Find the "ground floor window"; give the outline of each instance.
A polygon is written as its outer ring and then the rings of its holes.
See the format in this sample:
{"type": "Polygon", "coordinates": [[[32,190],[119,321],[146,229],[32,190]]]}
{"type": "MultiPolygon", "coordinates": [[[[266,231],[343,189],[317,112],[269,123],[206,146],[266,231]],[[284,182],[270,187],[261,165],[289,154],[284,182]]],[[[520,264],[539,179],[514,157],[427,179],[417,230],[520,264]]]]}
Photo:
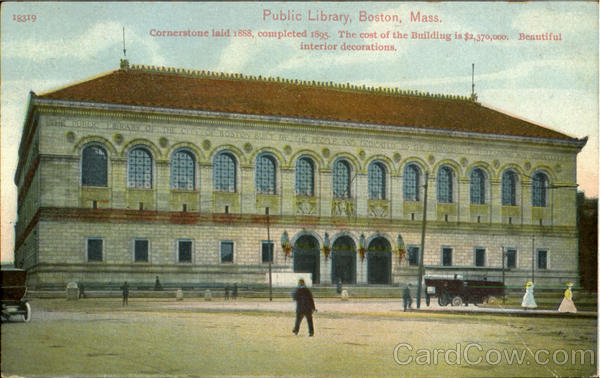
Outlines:
{"type": "Polygon", "coordinates": [[[233,263],[234,248],[234,244],[233,241],[221,241],[220,250],[220,257],[221,263],[233,263]]]}
{"type": "Polygon", "coordinates": [[[408,262],[409,266],[418,266],[419,264],[419,247],[415,246],[409,246],[408,249],[408,262]]]}
{"type": "Polygon", "coordinates": [[[443,247],[442,250],[442,265],[445,266],[451,266],[452,264],[452,255],[453,249],[450,247],[443,247]]]}
{"type": "Polygon", "coordinates": [[[87,261],[92,262],[99,261],[103,261],[103,240],[99,238],[87,238],[87,261]]]}
{"type": "Polygon", "coordinates": [[[273,262],[273,247],[274,249],[273,241],[262,241],[261,244],[262,258],[262,262],[265,263],[273,262]]]}
{"type": "Polygon", "coordinates": [[[543,249],[538,249],[537,252],[537,268],[540,269],[547,269],[547,254],[548,254],[547,250],[543,249]]]}
{"type": "Polygon", "coordinates": [[[480,267],[485,266],[485,252],[486,252],[485,248],[482,248],[479,247],[475,248],[475,266],[476,266],[480,267]]]}
{"type": "Polygon", "coordinates": [[[136,239],[134,242],[134,261],[137,262],[148,262],[149,250],[149,243],[147,239],[136,239]]]}
{"type": "Polygon", "coordinates": [[[178,261],[184,263],[191,263],[192,261],[192,241],[190,240],[179,240],[178,243],[178,261]]]}
{"type": "Polygon", "coordinates": [[[512,248],[508,248],[506,251],[506,267],[510,269],[511,268],[516,268],[516,261],[517,261],[516,257],[517,253],[516,249],[512,248]]]}

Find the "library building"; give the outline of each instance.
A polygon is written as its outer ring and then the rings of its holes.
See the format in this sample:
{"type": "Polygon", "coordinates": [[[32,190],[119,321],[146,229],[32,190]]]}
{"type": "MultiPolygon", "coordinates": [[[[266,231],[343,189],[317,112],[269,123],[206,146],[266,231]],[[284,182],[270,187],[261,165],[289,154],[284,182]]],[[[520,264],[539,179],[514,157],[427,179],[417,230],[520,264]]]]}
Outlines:
{"type": "Polygon", "coordinates": [[[566,281],[579,282],[578,252],[576,158],[588,138],[579,139],[481,105],[474,94],[468,97],[344,83],[322,82],[129,64],[123,59],[118,69],[44,93],[30,92],[15,177],[18,192],[15,265],[28,271],[30,289],[61,287],[72,281],[101,285],[128,282],[153,284],[158,275],[162,284],[193,285],[266,285],[269,269],[275,274],[300,273],[314,285],[397,286],[417,282],[421,257],[426,274],[496,279],[505,276],[507,286],[523,287],[533,276],[537,287],[563,286],[566,281]]]}

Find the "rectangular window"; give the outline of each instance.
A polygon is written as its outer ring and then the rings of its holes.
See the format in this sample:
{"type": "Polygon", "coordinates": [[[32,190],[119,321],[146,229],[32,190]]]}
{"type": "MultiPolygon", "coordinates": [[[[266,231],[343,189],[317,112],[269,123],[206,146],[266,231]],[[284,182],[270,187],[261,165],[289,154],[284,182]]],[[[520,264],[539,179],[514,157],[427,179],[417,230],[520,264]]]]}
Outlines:
{"type": "Polygon", "coordinates": [[[419,264],[419,247],[415,246],[409,246],[408,249],[408,264],[411,266],[418,266],[419,264]]]}
{"type": "Polygon", "coordinates": [[[547,250],[546,250],[541,249],[537,250],[537,268],[540,269],[547,269],[547,250]]]}
{"type": "Polygon", "coordinates": [[[475,248],[475,266],[476,266],[480,267],[485,266],[485,252],[486,252],[485,248],[482,248],[479,247],[475,248]]]}
{"type": "Polygon", "coordinates": [[[273,262],[273,250],[274,246],[273,241],[262,241],[261,245],[262,257],[262,262],[265,263],[273,262]]]}
{"type": "Polygon", "coordinates": [[[87,261],[92,262],[99,262],[103,261],[103,240],[98,238],[87,238],[87,261]]]}
{"type": "Polygon", "coordinates": [[[178,261],[184,263],[191,263],[192,261],[192,241],[190,240],[179,240],[178,243],[178,261]]]}
{"type": "Polygon", "coordinates": [[[452,264],[452,251],[453,251],[451,247],[443,247],[442,250],[442,265],[445,266],[451,266],[452,264]]]}
{"type": "Polygon", "coordinates": [[[147,239],[136,239],[134,242],[134,261],[137,262],[148,262],[148,259],[149,243],[147,239]]]}
{"type": "Polygon", "coordinates": [[[506,267],[510,269],[512,268],[516,268],[517,257],[517,253],[516,249],[512,248],[508,248],[507,250],[506,248],[506,267]]]}
{"type": "Polygon", "coordinates": [[[222,241],[221,243],[220,250],[220,254],[221,262],[224,263],[233,263],[234,247],[234,243],[231,241],[222,241]]]}

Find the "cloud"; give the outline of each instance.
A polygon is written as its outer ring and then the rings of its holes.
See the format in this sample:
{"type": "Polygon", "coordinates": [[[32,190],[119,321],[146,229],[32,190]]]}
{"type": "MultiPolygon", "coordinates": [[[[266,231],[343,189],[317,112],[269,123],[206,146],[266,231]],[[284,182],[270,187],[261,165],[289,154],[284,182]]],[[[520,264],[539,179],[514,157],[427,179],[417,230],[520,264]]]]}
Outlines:
{"type": "Polygon", "coordinates": [[[571,33],[584,33],[588,34],[594,30],[598,30],[598,16],[596,3],[589,3],[594,7],[596,11],[588,12],[581,10],[574,11],[574,10],[567,11],[555,9],[553,3],[545,3],[543,6],[539,6],[521,11],[513,18],[512,27],[518,31],[525,31],[529,33],[554,32],[571,33]]]}
{"type": "MultiPolygon", "coordinates": [[[[32,38],[24,40],[14,39],[6,41],[2,47],[4,57],[11,57],[27,59],[34,59],[40,61],[62,58],[75,59],[87,61],[96,59],[101,52],[111,49],[121,51],[122,24],[114,21],[97,23],[73,38],[44,39],[32,38]]],[[[153,39],[139,37],[133,30],[125,27],[127,42],[131,45],[141,46],[140,51],[146,51],[150,54],[151,64],[162,65],[167,61],[160,52],[160,47],[153,39]]]]}

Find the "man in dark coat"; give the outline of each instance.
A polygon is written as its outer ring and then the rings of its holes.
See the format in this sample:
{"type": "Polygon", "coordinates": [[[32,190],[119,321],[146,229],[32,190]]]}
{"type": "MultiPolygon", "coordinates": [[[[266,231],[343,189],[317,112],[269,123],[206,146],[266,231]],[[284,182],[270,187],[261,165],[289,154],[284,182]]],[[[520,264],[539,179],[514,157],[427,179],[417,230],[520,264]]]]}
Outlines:
{"type": "Polygon", "coordinates": [[[309,332],[309,336],[314,336],[314,331],[312,313],[316,310],[312,294],[310,290],[305,286],[305,281],[301,278],[298,283],[298,286],[293,295],[294,300],[297,302],[296,313],[296,319],[294,328],[293,333],[297,335],[298,333],[301,322],[304,316],[306,316],[308,324],[309,332]]]}
{"type": "Polygon", "coordinates": [[[403,303],[404,311],[411,308],[412,301],[410,291],[410,284],[407,284],[404,289],[403,292],[403,303]]]}
{"type": "Polygon", "coordinates": [[[123,299],[123,306],[129,305],[128,304],[129,286],[126,280],[121,288],[123,299]]]}

